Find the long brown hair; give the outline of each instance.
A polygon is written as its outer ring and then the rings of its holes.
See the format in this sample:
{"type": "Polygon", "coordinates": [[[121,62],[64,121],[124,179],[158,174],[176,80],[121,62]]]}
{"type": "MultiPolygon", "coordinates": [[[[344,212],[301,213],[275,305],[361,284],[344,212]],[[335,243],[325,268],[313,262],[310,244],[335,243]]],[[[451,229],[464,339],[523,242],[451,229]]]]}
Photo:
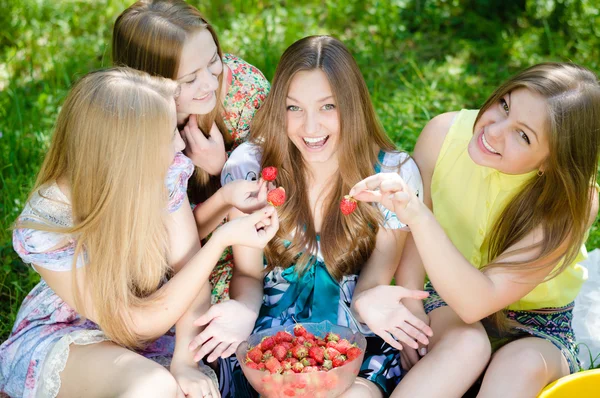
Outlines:
{"type": "MultiPolygon", "coordinates": [[[[222,59],[223,55],[217,35],[214,29],[196,8],[181,0],[152,0],[148,1],[138,1],[121,13],[115,23],[113,31],[112,52],[113,65],[131,67],[154,75],[176,80],[184,41],[191,35],[205,29],[210,33],[217,47],[218,56],[222,59]]],[[[223,73],[218,76],[219,86],[216,92],[216,107],[207,115],[198,115],[198,126],[207,137],[214,122],[223,135],[226,147],[231,147],[233,140],[222,118],[224,110],[222,97],[223,73]]],[[[205,171],[197,167],[190,183],[190,196],[195,203],[203,201],[218,189],[218,177],[213,178],[205,171]]]]}
{"type": "Polygon", "coordinates": [[[339,202],[355,183],[373,174],[380,150],[392,151],[396,148],[386,135],[375,114],[367,87],[356,63],[351,54],[341,42],[329,36],[310,36],[295,42],[284,52],[276,69],[270,94],[255,116],[250,140],[262,148],[262,166],[275,166],[279,168],[278,183],[286,189],[288,199],[279,210],[280,228],[275,238],[267,245],[265,252],[269,269],[278,266],[285,268],[291,266],[296,259],[300,273],[308,266],[311,253],[315,252],[317,245],[317,237],[308,198],[307,171],[301,154],[286,134],[286,98],[290,83],[297,72],[319,69],[326,75],[332,90],[340,120],[339,168],[324,204],[324,217],[320,238],[320,245],[328,272],[338,280],[344,275],[357,272],[372,253],[381,218],[380,212],[371,205],[360,204],[357,210],[349,216],[343,216],[339,210],[339,202]],[[284,243],[292,237],[290,246],[284,243]]]}
{"type": "Polygon", "coordinates": [[[95,311],[95,320],[111,340],[128,347],[137,348],[143,345],[145,337],[138,335],[133,331],[129,308],[146,305],[159,297],[150,297],[170,270],[166,261],[167,236],[164,218],[168,196],[164,183],[167,170],[172,159],[172,142],[175,82],[161,78],[153,78],[142,72],[127,68],[114,68],[88,74],[75,84],[66,99],[59,114],[51,144],[32,191],[37,192],[41,187],[62,177],[67,179],[71,192],[73,226],[68,228],[56,227],[31,222],[25,223],[17,220],[15,227],[56,231],[73,236],[77,241],[73,264],[73,281],[77,311],[86,317],[82,303],[89,298],[95,311]],[[76,283],[76,275],[81,269],[85,276],[83,292],[76,283]],[[76,268],[76,261],[85,251],[86,265],[80,269],[76,268]]]}
{"type": "MultiPolygon", "coordinates": [[[[478,114],[478,118],[505,95],[518,88],[526,88],[545,97],[547,106],[549,154],[544,162],[543,175],[533,177],[507,206],[496,221],[489,235],[489,259],[493,262],[485,267],[515,267],[519,269],[532,268],[525,263],[541,260],[539,268],[551,266],[557,267],[548,275],[551,279],[573,263],[585,239],[593,196],[591,187],[595,183],[599,157],[600,111],[600,86],[594,73],[578,65],[565,63],[544,63],[529,68],[516,75],[498,88],[485,103],[478,114]],[[503,262],[509,248],[540,226],[543,233],[542,241],[534,246],[538,251],[536,258],[522,262],[503,262]],[[566,247],[561,253],[555,253],[558,247],[566,247]]],[[[518,251],[523,252],[535,248],[528,247],[518,251]]]]}

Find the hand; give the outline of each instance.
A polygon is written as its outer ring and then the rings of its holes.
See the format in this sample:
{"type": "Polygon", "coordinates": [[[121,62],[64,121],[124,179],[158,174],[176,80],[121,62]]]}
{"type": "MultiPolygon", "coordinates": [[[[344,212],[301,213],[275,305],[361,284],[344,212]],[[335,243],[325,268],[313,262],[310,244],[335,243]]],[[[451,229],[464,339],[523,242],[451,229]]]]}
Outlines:
{"type": "Polygon", "coordinates": [[[227,158],[225,150],[225,146],[222,134],[214,122],[212,126],[208,137],[206,137],[198,127],[197,116],[193,114],[189,118],[188,122],[180,134],[186,145],[184,152],[186,156],[190,158],[194,164],[207,172],[211,175],[220,175],[227,158]]]}
{"type": "Polygon", "coordinates": [[[210,377],[199,370],[197,365],[188,365],[172,363],[170,370],[173,376],[179,385],[179,389],[177,394],[177,398],[189,397],[190,398],[200,398],[205,397],[218,398],[221,396],[218,388],[210,377]]]}
{"type": "Polygon", "coordinates": [[[382,338],[385,342],[399,350],[403,349],[401,343],[405,343],[406,345],[415,349],[419,347],[418,342],[426,345],[430,342],[427,337],[433,335],[431,328],[424,322],[409,311],[400,301],[404,298],[412,298],[421,300],[427,297],[429,293],[422,291],[405,289],[405,287],[381,285],[363,292],[356,297],[354,305],[359,315],[371,330],[382,338]]]}
{"type": "Polygon", "coordinates": [[[198,361],[208,354],[210,354],[206,361],[211,362],[215,360],[219,357],[226,358],[234,354],[239,344],[248,338],[252,331],[257,318],[257,314],[241,303],[235,300],[229,300],[224,302],[214,305],[202,316],[194,322],[194,326],[201,326],[208,325],[204,330],[193,339],[189,346],[190,351],[194,351],[200,348],[194,357],[194,361],[198,361]]]}
{"type": "Polygon", "coordinates": [[[249,213],[264,207],[267,205],[266,196],[267,198],[267,182],[261,179],[257,180],[259,181],[236,180],[225,185],[220,190],[224,198],[225,202],[241,211],[245,213],[249,213]]]}
{"type": "MultiPolygon", "coordinates": [[[[407,344],[402,343],[403,350],[400,351],[401,363],[402,368],[408,371],[427,353],[428,349],[427,345],[419,344],[419,348],[415,349],[406,345],[407,344]]],[[[430,321],[428,316],[425,312],[421,310],[418,314],[413,312],[413,314],[419,318],[425,323],[429,325],[430,321]]]]}
{"type": "Polygon", "coordinates": [[[402,223],[409,225],[417,221],[427,208],[418,198],[412,190],[400,176],[396,173],[378,173],[359,182],[351,189],[349,194],[357,200],[367,202],[378,202],[388,209],[394,212],[402,223]]]}
{"type": "Polygon", "coordinates": [[[215,231],[211,240],[216,238],[220,240],[224,247],[235,245],[245,246],[259,249],[263,249],[274,236],[279,228],[279,222],[277,212],[273,206],[268,206],[256,211],[251,214],[237,218],[226,223],[215,231]]]}

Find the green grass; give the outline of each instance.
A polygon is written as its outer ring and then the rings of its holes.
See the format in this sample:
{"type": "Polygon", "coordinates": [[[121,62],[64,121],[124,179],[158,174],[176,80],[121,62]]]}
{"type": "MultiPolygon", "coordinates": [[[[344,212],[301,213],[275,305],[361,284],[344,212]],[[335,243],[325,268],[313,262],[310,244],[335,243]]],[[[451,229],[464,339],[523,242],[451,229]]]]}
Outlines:
{"type": "MultiPolygon", "coordinates": [[[[455,0],[306,0],[302,2],[245,0],[215,0],[201,2],[193,1],[215,26],[224,50],[240,56],[259,68],[271,80],[280,55],[286,47],[299,38],[313,34],[331,34],[342,40],[353,53],[364,75],[380,118],[391,138],[403,149],[411,151],[421,129],[430,118],[445,111],[479,107],[492,89],[517,70],[541,61],[574,61],[598,71],[600,59],[600,16],[592,1],[553,0],[521,0],[513,2],[476,0],[461,1],[455,0]]],[[[0,0],[1,17],[0,52],[0,269],[0,342],[10,333],[19,304],[39,278],[19,261],[12,248],[10,226],[22,208],[48,146],[53,124],[61,104],[72,82],[87,72],[110,64],[110,34],[115,17],[132,1],[86,1],[0,0]]],[[[594,224],[588,243],[589,250],[600,246],[598,224],[594,224]]]]}

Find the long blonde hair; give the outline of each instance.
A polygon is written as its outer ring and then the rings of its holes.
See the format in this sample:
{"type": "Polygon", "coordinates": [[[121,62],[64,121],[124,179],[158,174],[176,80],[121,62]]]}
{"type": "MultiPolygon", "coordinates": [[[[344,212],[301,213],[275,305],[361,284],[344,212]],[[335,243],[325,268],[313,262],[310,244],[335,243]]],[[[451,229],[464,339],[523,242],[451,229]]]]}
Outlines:
{"type": "MultiPolygon", "coordinates": [[[[215,43],[219,57],[224,58],[215,30],[196,8],[181,0],[152,0],[148,1],[138,1],[122,12],[116,20],[113,31],[112,52],[113,66],[127,66],[155,75],[176,80],[183,46],[186,39],[201,30],[207,30],[211,35],[215,43]]],[[[222,97],[223,73],[218,76],[219,86],[216,92],[216,107],[207,115],[198,115],[198,126],[204,134],[208,135],[213,124],[216,123],[223,136],[227,150],[231,147],[233,140],[223,120],[224,109],[222,97]]],[[[205,171],[197,167],[190,183],[190,196],[194,202],[202,202],[219,188],[218,177],[213,178],[205,171]]]]}
{"type": "MultiPolygon", "coordinates": [[[[578,65],[565,63],[544,63],[529,68],[516,75],[498,88],[485,103],[478,114],[478,118],[491,106],[495,104],[506,94],[518,88],[526,88],[545,97],[548,113],[548,129],[549,155],[544,162],[543,175],[533,177],[507,206],[496,221],[489,235],[489,258],[493,261],[484,268],[507,267],[521,269],[532,268],[525,263],[541,260],[540,268],[562,264],[552,271],[549,277],[554,277],[572,264],[585,240],[592,199],[592,187],[595,182],[599,158],[600,132],[600,86],[594,73],[578,65]],[[534,247],[540,251],[535,259],[521,262],[507,262],[503,260],[509,248],[540,226],[543,232],[542,241],[534,247]],[[561,246],[566,248],[557,257],[555,251],[561,246]]],[[[528,247],[518,251],[523,252],[534,248],[528,247]]]]}
{"type": "Polygon", "coordinates": [[[328,270],[337,280],[344,275],[357,272],[370,256],[375,246],[375,239],[382,216],[374,206],[360,204],[357,210],[349,216],[343,216],[339,209],[339,202],[355,183],[373,174],[380,150],[393,151],[395,147],[386,135],[375,114],[367,87],[356,63],[351,54],[340,41],[328,36],[310,36],[295,42],[284,52],[276,69],[270,94],[255,116],[250,140],[262,147],[262,166],[275,166],[279,168],[278,183],[286,189],[288,199],[279,210],[280,228],[276,236],[267,246],[265,251],[269,270],[276,266],[291,267],[301,252],[297,267],[301,273],[308,265],[311,253],[315,252],[317,245],[317,237],[308,198],[307,170],[301,154],[286,134],[286,98],[290,83],[297,72],[319,69],[327,76],[340,117],[339,169],[324,204],[324,217],[320,239],[321,250],[328,270]],[[292,237],[291,245],[285,244],[292,237]]]}
{"type": "Polygon", "coordinates": [[[152,77],[142,72],[127,68],[115,68],[88,74],[75,84],[67,97],[59,114],[49,151],[45,158],[32,192],[39,191],[39,187],[65,177],[70,185],[73,222],[73,226],[68,228],[51,228],[35,223],[21,224],[17,221],[16,227],[54,230],[73,236],[77,243],[73,264],[77,309],[84,317],[82,300],[90,296],[98,325],[114,341],[127,347],[138,348],[144,344],[143,337],[133,332],[128,307],[147,305],[149,295],[155,292],[169,270],[166,260],[167,238],[164,220],[168,197],[164,181],[172,156],[171,142],[173,129],[174,95],[176,84],[170,80],[152,77]],[[75,261],[84,251],[86,260],[85,273],[85,295],[77,286],[75,261]]]}

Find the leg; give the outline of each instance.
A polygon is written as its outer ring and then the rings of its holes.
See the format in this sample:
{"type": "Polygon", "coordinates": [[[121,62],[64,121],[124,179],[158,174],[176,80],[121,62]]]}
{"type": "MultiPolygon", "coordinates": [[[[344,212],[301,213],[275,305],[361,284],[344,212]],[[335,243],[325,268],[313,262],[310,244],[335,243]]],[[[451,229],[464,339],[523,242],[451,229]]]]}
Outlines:
{"type": "Polygon", "coordinates": [[[372,382],[360,377],[357,377],[353,385],[340,396],[340,398],[383,398],[383,394],[378,386],[372,382]]]}
{"type": "Polygon", "coordinates": [[[61,373],[61,387],[59,393],[59,397],[136,397],[175,397],[179,387],[169,371],[163,367],[140,355],[110,342],[103,342],[89,345],[71,345],[68,359],[65,368],[61,373]]]}
{"type": "Polygon", "coordinates": [[[485,374],[478,397],[536,397],[545,386],[555,380],[570,373],[568,362],[558,348],[549,341],[536,337],[526,337],[507,344],[495,353],[485,374]]]}
{"type": "Polygon", "coordinates": [[[479,322],[470,325],[463,322],[450,307],[444,306],[430,312],[430,325],[434,333],[430,340],[428,352],[408,373],[393,392],[392,397],[398,398],[409,397],[461,397],[483,372],[489,360],[491,353],[491,347],[485,330],[479,322]]]}

